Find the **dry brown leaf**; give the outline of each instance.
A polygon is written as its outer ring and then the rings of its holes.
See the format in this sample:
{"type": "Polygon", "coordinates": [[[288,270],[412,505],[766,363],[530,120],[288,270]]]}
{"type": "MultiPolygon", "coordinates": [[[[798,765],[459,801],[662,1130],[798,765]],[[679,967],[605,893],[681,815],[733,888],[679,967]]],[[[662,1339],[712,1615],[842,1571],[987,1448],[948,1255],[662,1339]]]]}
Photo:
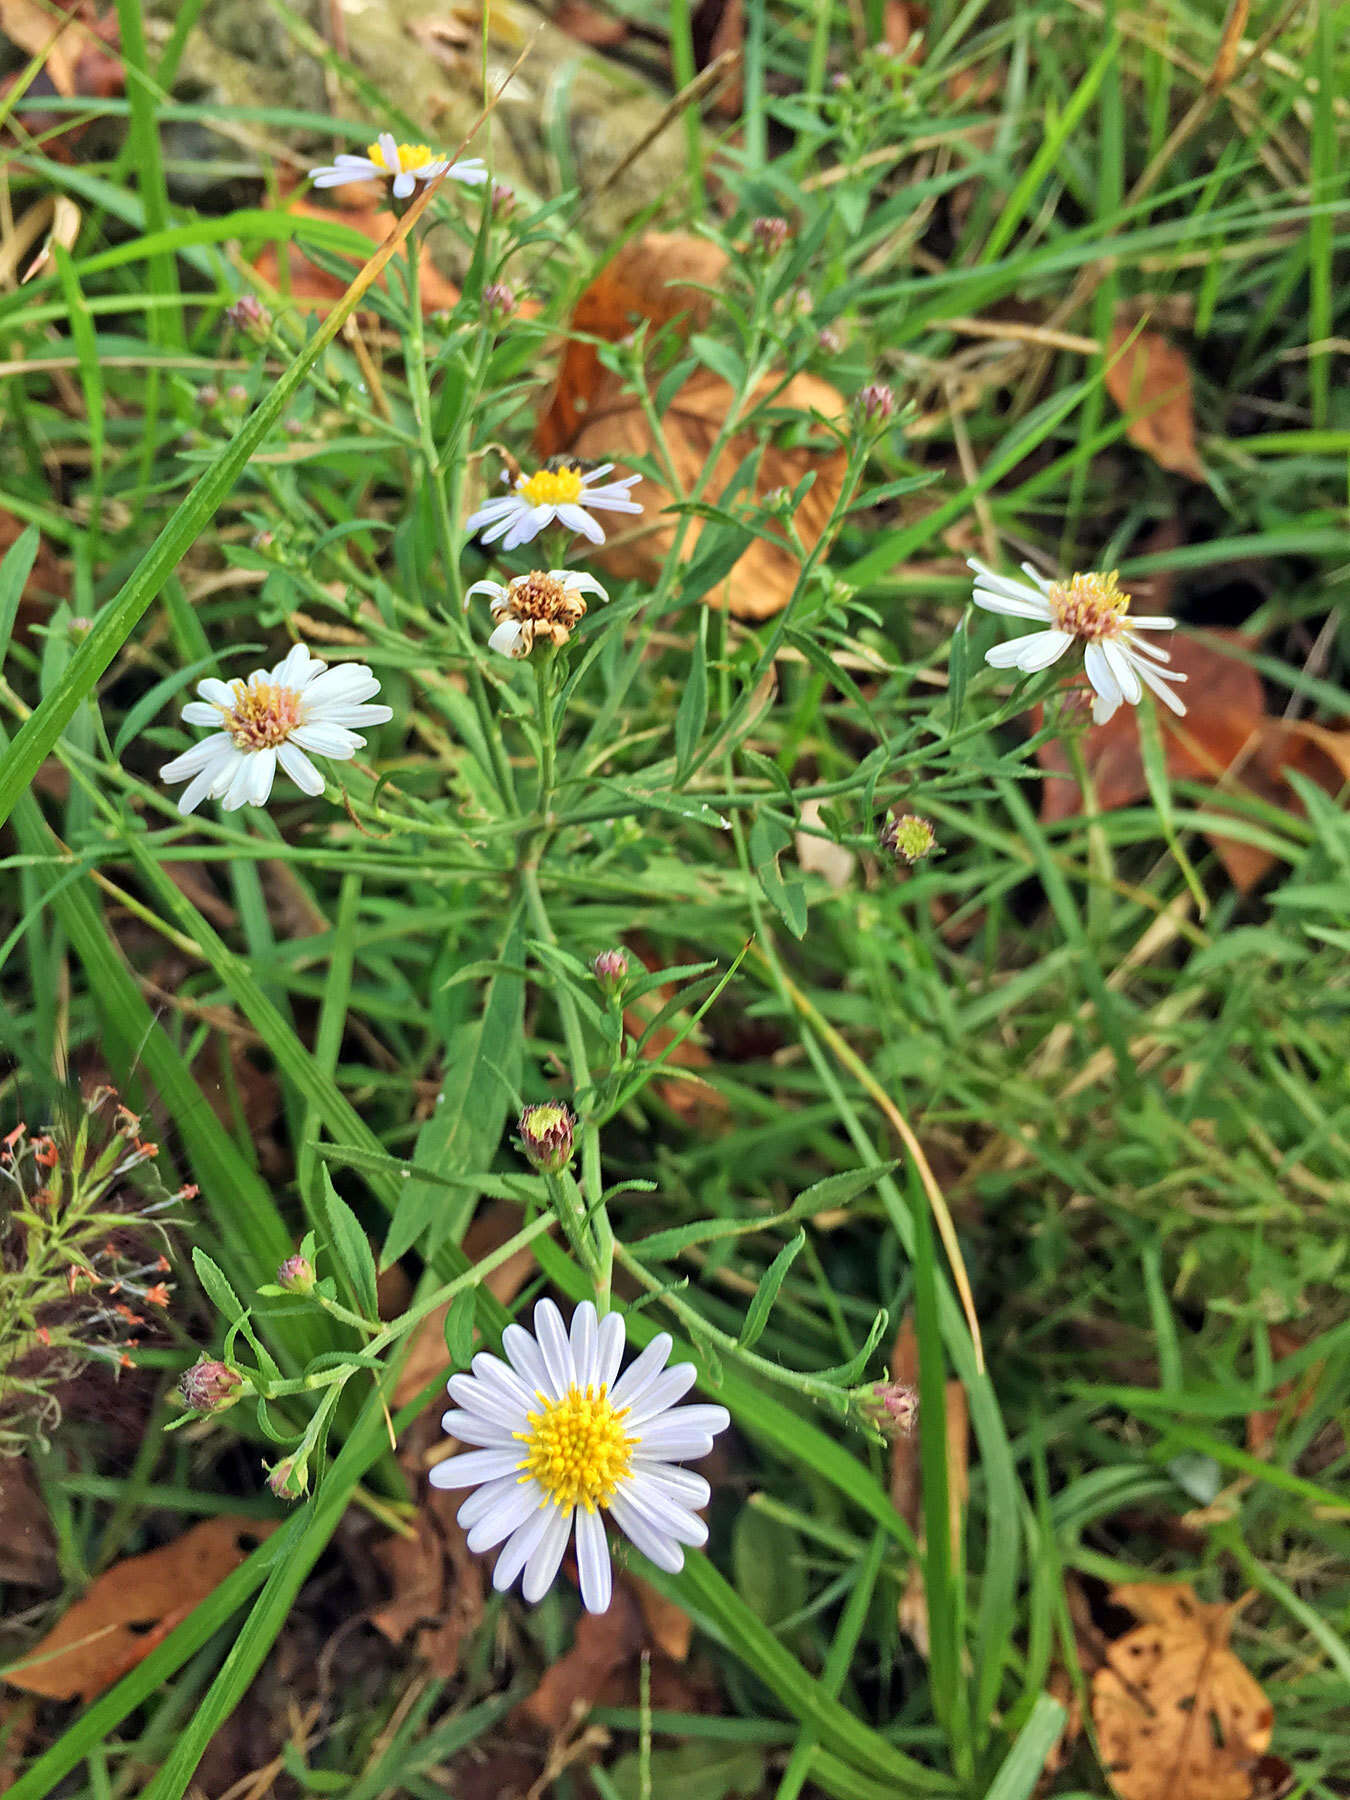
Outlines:
{"type": "MultiPolygon", "coordinates": [[[[841,448],[779,447],[769,444],[763,451],[753,492],[757,500],[778,489],[793,491],[808,473],[816,477],[792,518],[807,553],[814,548],[828,521],[843,482],[847,456],[841,448]]],[[[734,398],[732,387],[708,370],[698,370],[677,391],[662,420],[665,444],[682,487],[689,492],[704,469],[734,398]]],[[[704,596],[706,604],[726,606],[737,617],[760,621],[782,610],[792,594],[801,568],[798,554],[784,538],[755,537],[727,577],[704,596]]],[[[603,384],[571,451],[581,460],[623,461],[635,454],[651,456],[656,449],[643,405],[612,376],[603,384]]],[[[659,516],[674,498],[663,486],[648,477],[638,490],[645,512],[640,529],[609,539],[591,557],[616,578],[656,579],[678,530],[675,515],[659,516]]],[[[775,412],[840,416],[846,405],[836,390],[818,377],[803,372],[786,380],[771,374],[756,387],[748,410],[771,403],[775,412]]],[[[703,490],[706,498],[715,503],[758,442],[753,428],[738,432],[722,447],[703,490]]],[[[695,553],[704,522],[693,518],[685,528],[682,551],[685,562],[695,553]]]]}
{"type": "MultiPolygon", "coordinates": [[[[857,856],[844,846],[808,831],[800,831],[796,833],[795,845],[798,863],[803,872],[820,874],[834,891],[842,891],[850,885],[857,862],[857,856]]],[[[823,803],[818,800],[807,800],[800,809],[803,825],[819,827],[823,803]]]]}
{"type": "Polygon", "coordinates": [[[0,1459],[0,1583],[42,1589],[55,1583],[59,1573],[54,1537],[48,1513],[25,1461],[14,1458],[0,1459]]]}
{"type": "Polygon", "coordinates": [[[906,56],[907,60],[918,60],[921,50],[921,43],[913,41],[923,30],[927,22],[927,7],[912,0],[885,0],[883,19],[883,42],[895,56],[906,56]]]}
{"type": "Polygon", "coordinates": [[[637,1597],[648,1636],[656,1649],[671,1660],[682,1663],[687,1659],[692,1639],[692,1619],[678,1604],[661,1593],[650,1583],[634,1573],[629,1573],[625,1579],[637,1597]]]}
{"type": "MultiPolygon", "coordinates": [[[[283,244],[267,244],[251,266],[273,288],[283,289],[281,255],[285,255],[289,281],[289,301],[299,310],[327,314],[333,303],[343,296],[358,265],[353,261],[351,277],[342,278],[315,264],[294,241],[283,244]]],[[[303,199],[289,199],[283,209],[301,218],[340,222],[365,235],[373,246],[382,243],[397,223],[396,214],[380,209],[369,197],[371,184],[350,184],[335,190],[340,209],[316,206],[303,199]]],[[[423,241],[419,256],[420,293],[424,315],[454,307],[460,298],[460,290],[437,270],[423,241]]]]}
{"type": "Polygon", "coordinates": [[[1255,1767],[1270,1743],[1274,1713],[1262,1689],[1227,1644],[1237,1607],[1202,1603],[1188,1585],[1129,1583],[1112,1588],[1111,1597],[1143,1622],[1109,1647],[1106,1664],[1092,1678],[1092,1706],[1103,1764],[1120,1800],[1252,1800],[1255,1767]]]}
{"type": "MultiPolygon", "coordinates": [[[[700,72],[728,51],[742,51],[745,36],[744,0],[701,0],[691,19],[691,34],[695,63],[700,72]]],[[[743,107],[744,85],[739,69],[734,78],[724,83],[709,103],[709,111],[729,119],[739,118],[743,107]]]]}
{"type": "Polygon", "coordinates": [[[7,1671],[5,1679],[15,1687],[54,1699],[92,1701],[139,1663],[246,1558],[254,1546],[276,1529],[276,1522],[225,1516],[206,1519],[169,1544],[139,1556],[124,1559],[100,1575],[18,1667],[7,1671]]]}
{"type": "Polygon", "coordinates": [[[1235,73],[1240,44],[1248,21],[1251,0],[1232,0],[1224,23],[1214,65],[1207,83],[1210,92],[1216,91],[1227,85],[1235,73]]]}
{"type": "Polygon", "coordinates": [[[552,16],[552,22],[560,30],[586,45],[597,48],[615,48],[628,38],[630,27],[626,20],[590,4],[588,0],[561,0],[552,16]]]}
{"type": "MultiPolygon", "coordinates": [[[[946,1383],[944,1399],[944,1426],[947,1442],[949,1526],[954,1555],[959,1553],[963,1516],[968,1494],[968,1402],[962,1382],[952,1379],[946,1383]]],[[[898,1435],[892,1440],[889,1490],[893,1505],[923,1546],[922,1515],[921,1443],[922,1418],[911,1433],[898,1435]]],[[[900,1627],[911,1639],[925,1658],[929,1649],[929,1623],[922,1569],[917,1561],[910,1564],[898,1609],[900,1627]]],[[[889,1362],[890,1381],[919,1390],[919,1346],[912,1315],[906,1314],[899,1327],[889,1362]]]]}
{"type": "MultiPolygon", "coordinates": [[[[1158,710],[1166,766],[1170,779],[1207,782],[1264,799],[1299,817],[1303,804],[1286,777],[1293,768],[1334,796],[1350,781],[1350,731],[1334,730],[1310,722],[1281,720],[1265,715],[1263,687],[1254,669],[1221,647],[1251,648],[1251,640],[1239,632],[1212,630],[1203,639],[1178,632],[1169,642],[1173,668],[1188,674],[1188,711],[1184,719],[1158,710]]],[[[1083,736],[1082,747],[1101,812],[1111,812],[1148,796],[1137,718],[1124,706],[1104,725],[1090,727],[1083,736]]],[[[1276,857],[1262,847],[1210,832],[1205,834],[1237,891],[1247,893],[1272,868],[1276,857]]],[[[1041,820],[1051,823],[1078,814],[1082,805],[1082,793],[1073,778],[1046,781],[1041,802],[1041,820]]],[[[1052,738],[1038,748],[1038,763],[1048,772],[1067,776],[1071,766],[1063,742],[1052,738]]],[[[1042,713],[1037,707],[1032,715],[1038,728],[1042,713]]]]}
{"type": "MultiPolygon", "coordinates": [[[[643,319],[659,330],[677,322],[683,336],[705,323],[728,259],[718,247],[689,234],[648,233],[622,250],[579,298],[570,330],[613,342],[628,336],[643,319]]],[[[571,342],[564,353],[555,391],[536,432],[535,447],[543,457],[566,451],[580,460],[619,461],[633,454],[658,456],[641,400],[601,366],[594,344],[571,342]]],[[[679,484],[687,491],[702,473],[734,397],[730,386],[705,368],[692,375],[671,401],[662,420],[666,446],[679,484]]],[[[795,514],[795,527],[809,551],[817,542],[840,490],[847,458],[832,440],[828,448],[764,448],[755,489],[756,499],[782,487],[791,490],[810,472],[816,480],[795,514]]],[[[743,618],[762,619],[783,609],[797,580],[798,558],[785,539],[755,538],[728,578],[705,598],[743,618]]],[[[646,515],[637,528],[609,539],[593,558],[615,577],[655,578],[678,528],[675,518],[658,516],[673,498],[658,482],[647,478],[638,491],[646,515]]],[[[836,390],[815,376],[802,374],[785,381],[771,374],[761,383],[751,401],[789,415],[839,418],[846,405],[836,390]]],[[[726,444],[702,492],[713,503],[758,442],[752,426],[726,444]]],[[[703,521],[693,519],[685,529],[684,557],[694,553],[703,521]]]]}
{"type": "Polygon", "coordinates": [[[610,1607],[602,1614],[581,1613],[571,1648],[546,1670],[536,1690],[522,1702],[518,1710],[522,1718],[545,1732],[551,1738],[559,1738],[573,1729],[578,1717],[596,1704],[606,1683],[615,1672],[637,1656],[643,1641],[643,1624],[640,1606],[625,1582],[616,1582],[610,1607]]]}
{"type": "MultiPolygon", "coordinates": [[[[612,342],[623,340],[645,318],[656,331],[684,316],[683,334],[701,328],[710,315],[714,299],[704,288],[715,288],[726,273],[727,257],[719,247],[692,234],[649,232],[625,246],[600,272],[576,302],[569,331],[612,342]]],[[[535,447],[544,458],[561,452],[571,444],[583,422],[603,374],[595,345],[569,340],[562,357],[554,393],[536,429],[535,447]]]]}
{"type": "Polygon", "coordinates": [[[29,57],[42,56],[44,69],[55,91],[67,99],[76,93],[75,72],[80,50],[80,35],[74,27],[76,7],[67,8],[64,20],[37,0],[0,0],[0,32],[29,57]]]}
{"type": "Polygon", "coordinates": [[[1153,458],[1163,468],[1202,483],[1208,479],[1196,449],[1190,365],[1183,353],[1157,331],[1143,330],[1134,335],[1132,326],[1117,321],[1110,335],[1105,380],[1108,393],[1128,419],[1126,438],[1153,458]]]}

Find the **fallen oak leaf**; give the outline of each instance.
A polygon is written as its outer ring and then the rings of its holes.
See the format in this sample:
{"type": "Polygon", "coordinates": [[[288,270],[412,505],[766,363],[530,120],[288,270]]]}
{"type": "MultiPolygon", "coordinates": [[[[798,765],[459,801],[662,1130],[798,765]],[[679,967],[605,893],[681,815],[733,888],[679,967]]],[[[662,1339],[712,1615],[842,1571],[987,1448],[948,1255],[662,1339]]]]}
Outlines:
{"type": "Polygon", "coordinates": [[[1117,321],[1111,331],[1104,379],[1107,391],[1128,420],[1126,438],[1149,455],[1162,468],[1202,483],[1208,479],[1196,449],[1190,365],[1183,353],[1159,333],[1117,321]]]}
{"type": "MultiPolygon", "coordinates": [[[[296,309],[326,315],[347,291],[351,277],[334,274],[311,259],[300,246],[298,234],[283,244],[267,243],[254,261],[251,268],[270,286],[283,294],[296,309]]],[[[289,199],[282,209],[298,219],[346,224],[376,245],[381,244],[398,223],[396,216],[368,199],[352,201],[353,186],[332,189],[342,203],[339,209],[320,207],[300,198],[289,199]]],[[[419,250],[419,287],[423,314],[452,309],[460,301],[460,288],[440,274],[422,241],[419,250]]]]}
{"type": "Polygon", "coordinates": [[[1104,1768],[1122,1800],[1252,1800],[1256,1765],[1270,1744],[1274,1711],[1259,1685],[1228,1645],[1232,1622],[1243,1601],[1232,1606],[1203,1604],[1188,1585],[1125,1583],[1111,1589],[1111,1598],[1142,1622],[1108,1647],[1106,1664],[1092,1676],[1092,1708],[1104,1768]]]}
{"type": "Polygon", "coordinates": [[[4,1679],[14,1687],[53,1699],[92,1701],[138,1664],[245,1559],[255,1545],[276,1529],[277,1522],[222,1516],[205,1519],[169,1544],[115,1564],[98,1577],[21,1663],[6,1671],[4,1679]]]}
{"type": "Polygon", "coordinates": [[[714,304],[711,292],[724,277],[728,260],[725,252],[708,240],[688,233],[649,232],[623,247],[599,272],[577,300],[569,327],[570,336],[561,359],[554,392],[536,430],[535,446],[542,458],[556,455],[571,445],[605,376],[596,346],[582,337],[619,343],[644,319],[658,331],[680,320],[682,337],[706,323],[714,304]]]}
{"type": "MultiPolygon", "coordinates": [[[[1350,733],[1305,721],[1288,721],[1267,716],[1262,685],[1254,669],[1223,648],[1248,649],[1252,642],[1243,633],[1214,629],[1201,638],[1178,631],[1170,641],[1172,667],[1188,674],[1189,707],[1184,719],[1158,711],[1165,763],[1169,779],[1205,782],[1266,801],[1301,818],[1304,807],[1285,773],[1293,768],[1334,796],[1350,781],[1350,733]]],[[[1149,795],[1137,723],[1131,710],[1122,706],[1106,725],[1088,727],[1080,742],[1100,812],[1125,808],[1149,795]]],[[[1037,761],[1054,778],[1044,784],[1040,816],[1044,824],[1075,816],[1082,808],[1082,792],[1069,774],[1071,766],[1063,741],[1055,737],[1038,746],[1037,761]]],[[[1247,893],[1273,867],[1277,857],[1263,846],[1206,831],[1205,835],[1238,893],[1247,893]]],[[[1039,729],[1043,713],[1039,707],[1033,711],[1034,728],[1039,729]]]]}
{"type": "MultiPolygon", "coordinates": [[[[848,457],[841,448],[763,445],[751,497],[760,502],[779,489],[793,495],[808,476],[812,480],[792,514],[792,525],[807,555],[814,549],[829,522],[842,487],[848,457]]],[[[703,474],[736,396],[732,386],[705,368],[692,374],[669,403],[661,422],[664,446],[682,488],[688,493],[703,474]]],[[[788,538],[756,533],[734,566],[700,598],[741,618],[760,621],[784,609],[795,589],[802,561],[788,538]]],[[[723,443],[703,486],[704,499],[715,505],[762,440],[752,417],[759,408],[810,417],[814,412],[837,418],[846,410],[842,395],[818,377],[804,372],[788,378],[766,375],[749,397],[746,425],[723,443]]],[[[659,454],[642,398],[610,376],[600,390],[570,453],[580,460],[622,461],[659,454]]],[[[648,476],[639,490],[645,514],[642,526],[596,547],[591,558],[614,577],[656,580],[681,524],[674,514],[658,517],[676,498],[661,484],[648,476]]],[[[694,516],[685,523],[681,555],[687,564],[694,555],[706,521],[694,516]]]]}
{"type": "Polygon", "coordinates": [[[561,0],[552,16],[552,22],[557,28],[578,41],[594,48],[613,48],[625,42],[631,30],[628,20],[594,6],[587,0],[561,0]]]}

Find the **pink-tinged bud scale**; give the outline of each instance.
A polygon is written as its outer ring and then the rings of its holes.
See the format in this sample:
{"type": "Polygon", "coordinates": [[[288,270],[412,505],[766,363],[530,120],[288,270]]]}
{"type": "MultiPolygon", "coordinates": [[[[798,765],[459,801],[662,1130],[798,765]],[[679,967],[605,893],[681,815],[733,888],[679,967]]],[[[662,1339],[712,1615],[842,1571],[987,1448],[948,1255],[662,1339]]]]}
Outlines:
{"type": "Polygon", "coordinates": [[[608,999],[618,998],[629,978],[629,961],[625,950],[616,947],[601,952],[592,960],[591,971],[604,996],[608,999]]]}
{"type": "Polygon", "coordinates": [[[218,1412],[231,1404],[239,1397],[237,1390],[243,1386],[243,1376],[220,1360],[203,1358],[183,1373],[178,1389],[183,1405],[189,1410],[204,1413],[218,1412]]]}

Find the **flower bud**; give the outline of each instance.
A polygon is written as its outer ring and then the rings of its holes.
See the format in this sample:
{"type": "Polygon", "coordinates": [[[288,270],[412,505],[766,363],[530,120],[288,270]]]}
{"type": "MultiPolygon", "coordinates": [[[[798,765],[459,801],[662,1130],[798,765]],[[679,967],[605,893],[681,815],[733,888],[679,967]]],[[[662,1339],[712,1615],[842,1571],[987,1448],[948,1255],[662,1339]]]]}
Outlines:
{"type": "Polygon", "coordinates": [[[240,1373],[217,1359],[202,1358],[183,1373],[179,1383],[179,1396],[186,1409],[203,1413],[211,1413],[223,1410],[239,1398],[237,1391],[244,1383],[240,1373]]]}
{"type": "Polygon", "coordinates": [[[843,348],[844,341],[841,333],[834,325],[828,325],[821,328],[817,335],[817,348],[822,354],[831,355],[837,355],[843,348]]]}
{"type": "Polygon", "coordinates": [[[494,217],[504,218],[514,210],[516,199],[514,188],[505,183],[493,183],[491,190],[491,209],[494,217]]]}
{"type": "Polygon", "coordinates": [[[278,1269],[275,1278],[276,1285],[291,1293],[304,1294],[313,1290],[316,1282],[316,1272],[309,1260],[298,1253],[286,1259],[278,1269]]]}
{"type": "Polygon", "coordinates": [[[517,302],[515,292],[508,284],[493,281],[484,288],[482,296],[483,309],[486,313],[499,315],[503,318],[508,317],[515,310],[517,302]]]}
{"type": "Polygon", "coordinates": [[[208,383],[198,388],[196,397],[199,407],[205,411],[209,411],[215,408],[219,402],[220,396],[219,390],[213,383],[208,383]]]}
{"type": "Polygon", "coordinates": [[[522,1151],[535,1170],[549,1174],[559,1174],[566,1168],[572,1157],[575,1119],[568,1106],[553,1103],[527,1105],[520,1117],[518,1127],[522,1151]]]}
{"type": "Polygon", "coordinates": [[[874,382],[868,384],[859,392],[856,403],[860,419],[866,425],[874,427],[884,425],[895,412],[895,397],[892,389],[886,384],[874,382]]]}
{"type": "Polygon", "coordinates": [[[938,844],[932,823],[912,813],[890,817],[879,834],[879,842],[882,849],[912,865],[932,854],[938,844]]]}
{"type": "Polygon", "coordinates": [[[225,389],[225,399],[231,406],[243,408],[248,404],[248,390],[243,384],[235,383],[225,389]]]}
{"type": "Polygon", "coordinates": [[[751,234],[756,245],[767,255],[776,254],[786,242],[790,232],[790,226],[786,219],[776,216],[757,217],[751,224],[751,234]]]}
{"type": "Polygon", "coordinates": [[[244,293],[225,311],[225,318],[231,326],[255,336],[264,337],[269,333],[272,322],[270,312],[253,293],[244,293]]]}
{"type": "Polygon", "coordinates": [[[306,1459],[291,1454],[272,1465],[263,1464],[267,1474],[267,1486],[276,1497],[286,1500],[298,1500],[308,1492],[309,1474],[306,1459]]]}
{"type": "Polygon", "coordinates": [[[591,962],[591,971],[606,999],[617,999],[627,982],[629,974],[629,962],[625,950],[617,947],[600,952],[591,962]]]}

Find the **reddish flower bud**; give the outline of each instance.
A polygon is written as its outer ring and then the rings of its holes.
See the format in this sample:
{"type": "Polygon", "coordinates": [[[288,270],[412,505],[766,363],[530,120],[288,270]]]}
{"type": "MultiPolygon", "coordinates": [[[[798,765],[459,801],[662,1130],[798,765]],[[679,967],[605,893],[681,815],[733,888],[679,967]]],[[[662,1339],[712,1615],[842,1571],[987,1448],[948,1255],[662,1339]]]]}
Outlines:
{"type": "Polygon", "coordinates": [[[223,1410],[239,1398],[237,1391],[243,1384],[243,1376],[219,1360],[203,1358],[183,1373],[179,1385],[179,1395],[185,1407],[193,1411],[209,1413],[223,1410]]]}
{"type": "Polygon", "coordinates": [[[303,1255],[295,1254],[284,1261],[277,1271],[275,1284],[290,1292],[304,1294],[313,1290],[316,1282],[316,1275],[313,1265],[303,1255]]]}
{"type": "Polygon", "coordinates": [[[309,1479],[307,1464],[304,1459],[291,1455],[272,1465],[263,1464],[267,1471],[267,1484],[273,1495],[285,1500],[295,1500],[301,1498],[308,1491],[309,1479]]]}
{"type": "Polygon", "coordinates": [[[629,974],[629,962],[626,952],[617,947],[600,952],[591,962],[591,971],[605,997],[610,1000],[619,996],[627,982],[629,974]]]}
{"type": "Polygon", "coordinates": [[[269,333],[272,322],[270,312],[253,293],[244,293],[225,311],[225,317],[229,324],[252,335],[263,337],[269,333]]]}
{"type": "Polygon", "coordinates": [[[918,1394],[916,1389],[907,1383],[889,1382],[874,1384],[870,1394],[862,1400],[863,1409],[870,1421],[888,1437],[906,1437],[913,1431],[918,1415],[918,1394]]]}
{"type": "Polygon", "coordinates": [[[858,413],[864,423],[873,427],[885,424],[895,412],[895,397],[892,389],[886,384],[874,382],[866,385],[857,396],[858,413]]]}
{"type": "Polygon", "coordinates": [[[482,300],[484,312],[507,317],[515,310],[517,302],[515,292],[509,285],[499,282],[492,282],[483,289],[482,300]]]}
{"type": "Polygon", "coordinates": [[[783,247],[790,233],[790,226],[785,218],[774,216],[756,218],[751,224],[751,234],[757,246],[768,255],[775,254],[783,247]]]}

